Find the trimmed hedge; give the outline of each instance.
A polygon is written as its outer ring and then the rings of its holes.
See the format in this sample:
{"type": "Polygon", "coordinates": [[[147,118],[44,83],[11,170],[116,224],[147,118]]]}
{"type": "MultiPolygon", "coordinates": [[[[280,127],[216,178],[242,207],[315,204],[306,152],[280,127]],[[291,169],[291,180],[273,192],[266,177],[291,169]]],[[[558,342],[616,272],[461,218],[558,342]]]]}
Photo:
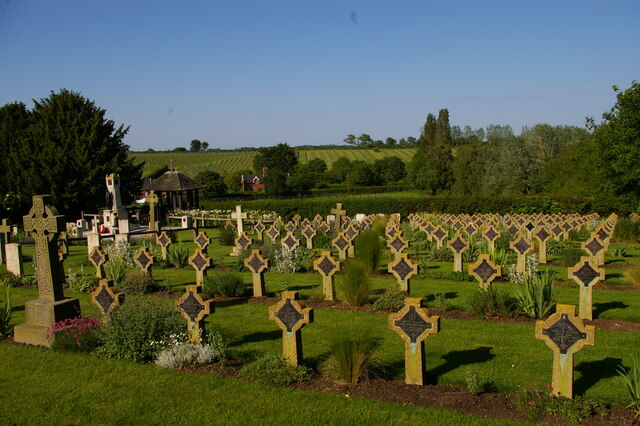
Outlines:
{"type": "MultiPolygon", "coordinates": [[[[330,214],[331,209],[335,207],[336,202],[342,202],[348,214],[361,213],[370,214],[381,213],[386,214],[399,213],[403,216],[417,212],[429,212],[458,214],[465,213],[471,214],[476,213],[572,213],[587,214],[595,212],[603,216],[615,212],[621,215],[627,215],[635,211],[636,203],[629,197],[602,197],[597,199],[590,197],[496,197],[426,196],[422,197],[412,196],[402,197],[397,195],[373,194],[369,196],[350,197],[337,195],[333,200],[308,198],[296,199],[270,199],[246,201],[242,202],[244,209],[274,211],[284,218],[289,218],[296,213],[303,217],[313,217],[316,213],[330,214]]],[[[205,209],[234,209],[237,201],[208,202],[201,203],[205,209]]]]}

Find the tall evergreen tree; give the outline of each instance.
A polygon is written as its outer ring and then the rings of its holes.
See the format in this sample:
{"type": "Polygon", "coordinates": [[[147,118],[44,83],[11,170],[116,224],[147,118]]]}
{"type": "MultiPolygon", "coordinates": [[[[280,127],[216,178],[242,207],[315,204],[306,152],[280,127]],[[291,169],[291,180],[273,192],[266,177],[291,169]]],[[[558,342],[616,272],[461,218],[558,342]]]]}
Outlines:
{"type": "Polygon", "coordinates": [[[414,156],[409,168],[409,175],[417,188],[425,190],[432,194],[438,194],[449,190],[453,182],[451,166],[453,159],[448,110],[441,109],[437,122],[433,114],[428,114],[419,143],[420,148],[414,156]]]}
{"type": "Polygon", "coordinates": [[[431,147],[435,144],[436,134],[436,119],[433,114],[429,113],[427,117],[420,136],[418,142],[419,148],[425,150],[431,147]]]}
{"type": "Polygon", "coordinates": [[[452,145],[451,129],[449,121],[449,113],[447,109],[441,109],[439,112],[438,117],[435,128],[435,143],[445,145],[451,147],[452,145]]]}

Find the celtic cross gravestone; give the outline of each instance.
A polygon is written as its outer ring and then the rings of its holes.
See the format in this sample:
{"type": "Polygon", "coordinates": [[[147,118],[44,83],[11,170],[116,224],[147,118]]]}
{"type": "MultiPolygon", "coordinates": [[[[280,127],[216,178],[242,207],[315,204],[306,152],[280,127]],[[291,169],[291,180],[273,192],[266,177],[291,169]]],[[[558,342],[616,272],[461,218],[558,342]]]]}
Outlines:
{"type": "Polygon", "coordinates": [[[206,337],[205,318],[214,311],[213,300],[211,299],[204,300],[202,296],[202,286],[194,285],[186,286],[185,294],[176,301],[176,309],[180,312],[187,323],[187,331],[189,342],[194,345],[200,345],[206,337]]]}
{"type": "Polygon", "coordinates": [[[251,255],[244,260],[244,264],[252,274],[253,292],[253,297],[262,297],[266,295],[266,291],[264,281],[264,270],[268,267],[269,261],[263,257],[260,249],[253,249],[251,255]]]}
{"type": "Polygon", "coordinates": [[[281,300],[275,305],[269,307],[269,319],[273,320],[282,331],[283,341],[283,355],[289,364],[293,366],[298,366],[303,360],[303,355],[301,333],[301,328],[313,321],[313,310],[305,307],[297,301],[298,297],[298,293],[294,291],[283,291],[281,300]]]}
{"type": "Polygon", "coordinates": [[[333,258],[330,251],[322,251],[322,255],[313,262],[314,269],[319,272],[322,277],[323,283],[323,290],[324,300],[334,301],[334,294],[333,275],[340,270],[340,262],[333,258]]]}

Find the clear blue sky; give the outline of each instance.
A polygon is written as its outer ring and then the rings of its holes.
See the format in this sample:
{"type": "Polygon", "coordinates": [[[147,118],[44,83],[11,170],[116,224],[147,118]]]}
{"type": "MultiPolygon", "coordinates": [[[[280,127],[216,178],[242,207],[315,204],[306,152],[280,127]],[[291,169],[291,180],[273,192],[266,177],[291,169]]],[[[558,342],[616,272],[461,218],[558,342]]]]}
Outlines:
{"type": "Polygon", "coordinates": [[[106,110],[109,118],[132,127],[125,140],[133,150],[187,148],[191,138],[209,142],[211,147],[269,146],[283,141],[295,146],[305,144],[340,144],[346,135],[366,133],[377,139],[417,136],[427,114],[448,107],[452,124],[485,127],[490,124],[510,124],[518,133],[523,125],[542,123],[584,126],[585,116],[599,117],[616,102],[611,85],[627,88],[633,80],[640,80],[640,1],[564,1],[490,1],[401,0],[187,1],[0,0],[0,105],[19,100],[31,107],[32,102],[64,87],[81,93],[106,110]]]}

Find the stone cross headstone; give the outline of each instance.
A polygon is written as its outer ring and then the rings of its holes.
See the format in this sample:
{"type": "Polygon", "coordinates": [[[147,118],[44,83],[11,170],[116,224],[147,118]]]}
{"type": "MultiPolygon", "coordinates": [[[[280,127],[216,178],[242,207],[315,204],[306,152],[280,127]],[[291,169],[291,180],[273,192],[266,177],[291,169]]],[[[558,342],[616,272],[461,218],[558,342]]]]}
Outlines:
{"type": "Polygon", "coordinates": [[[493,281],[502,274],[502,270],[501,266],[497,266],[491,259],[489,254],[480,254],[478,260],[474,263],[468,266],[468,273],[476,278],[479,282],[480,288],[487,291],[493,281]]]}
{"type": "Polygon", "coordinates": [[[142,270],[145,275],[152,275],[152,266],[155,260],[155,257],[147,247],[141,247],[133,256],[134,263],[142,270]]]}
{"type": "Polygon", "coordinates": [[[113,309],[124,302],[124,294],[121,292],[117,292],[113,284],[113,281],[108,279],[101,279],[96,289],[91,292],[91,302],[98,307],[104,317],[113,309]]]}
{"type": "Polygon", "coordinates": [[[163,261],[167,261],[167,250],[168,246],[172,244],[172,240],[171,239],[166,232],[167,231],[163,231],[158,235],[156,237],[156,244],[160,246],[161,248],[161,256],[163,261]]]}
{"type": "Polygon", "coordinates": [[[405,342],[405,383],[413,385],[425,385],[426,370],[424,351],[424,341],[428,336],[439,332],[439,316],[429,316],[427,309],[422,307],[422,298],[405,298],[405,305],[400,311],[389,315],[389,328],[399,334],[405,342]]]}
{"type": "Polygon", "coordinates": [[[146,201],[149,205],[149,230],[156,230],[156,207],[159,201],[159,199],[154,190],[151,190],[146,198],[146,201]]]}
{"type": "Polygon", "coordinates": [[[533,237],[537,239],[539,243],[538,258],[538,263],[543,264],[547,264],[547,242],[551,236],[551,233],[547,231],[546,227],[540,227],[532,232],[533,237]]]}
{"type": "Polygon", "coordinates": [[[522,274],[526,273],[526,256],[534,251],[534,247],[532,243],[528,240],[524,234],[519,234],[514,240],[510,242],[510,247],[516,252],[517,256],[517,268],[518,272],[522,274]]]}
{"type": "Polygon", "coordinates": [[[263,221],[258,220],[256,224],[255,222],[254,228],[254,232],[256,233],[257,238],[259,241],[263,241],[263,234],[265,230],[265,225],[261,222],[263,221]]]}
{"type": "Polygon", "coordinates": [[[387,246],[391,251],[394,255],[394,258],[397,258],[403,251],[409,247],[409,242],[405,239],[403,237],[401,232],[398,232],[390,238],[387,242],[387,246]]]}
{"type": "Polygon", "coordinates": [[[267,232],[272,244],[275,244],[280,234],[280,232],[275,224],[272,224],[269,228],[267,232]]]}
{"type": "Polygon", "coordinates": [[[346,210],[342,210],[342,205],[341,203],[337,203],[335,208],[331,210],[331,214],[335,215],[334,229],[335,233],[339,233],[342,228],[342,219],[346,214],[346,210]]]}
{"type": "Polygon", "coordinates": [[[388,264],[388,272],[392,273],[396,278],[400,288],[407,293],[410,293],[410,278],[418,273],[418,265],[414,264],[408,257],[408,253],[399,253],[395,261],[388,264]]]}
{"type": "Polygon", "coordinates": [[[442,248],[444,244],[445,239],[448,237],[448,234],[442,226],[443,225],[438,225],[438,227],[437,227],[433,230],[432,235],[436,240],[436,245],[438,249],[442,248]]]}
{"type": "Polygon", "coordinates": [[[584,325],[582,319],[575,316],[575,306],[558,304],[556,308],[556,312],[544,321],[537,321],[535,328],[535,335],[537,339],[542,340],[554,353],[552,380],[552,390],[553,394],[573,399],[574,354],[587,345],[594,345],[595,328],[591,325],[584,325]]]}
{"type": "Polygon", "coordinates": [[[493,226],[489,226],[482,235],[486,240],[488,244],[488,250],[490,254],[496,253],[495,252],[495,242],[500,235],[493,226]]]}
{"type": "Polygon", "coordinates": [[[598,283],[605,280],[605,272],[604,268],[600,268],[592,258],[588,256],[583,256],[577,264],[572,267],[568,268],[568,277],[572,279],[578,284],[580,289],[579,310],[579,318],[592,320],[592,288],[598,283]]]}
{"type": "Polygon", "coordinates": [[[293,366],[298,366],[303,360],[303,355],[301,333],[301,328],[309,323],[313,322],[313,309],[304,307],[298,300],[298,292],[292,291],[283,291],[281,300],[275,305],[269,307],[269,319],[275,321],[278,327],[282,330],[283,338],[283,354],[288,363],[293,366]]]}
{"type": "Polygon", "coordinates": [[[288,233],[292,233],[296,230],[297,226],[296,225],[293,221],[290,221],[285,224],[284,228],[287,232],[288,233]]]}
{"type": "Polygon", "coordinates": [[[302,235],[305,237],[306,241],[306,248],[309,249],[313,249],[313,238],[315,237],[316,233],[312,226],[308,225],[308,226],[304,227],[302,231],[302,235]]]}
{"type": "Polygon", "coordinates": [[[202,287],[197,285],[191,285],[186,287],[185,294],[177,300],[176,305],[177,310],[179,311],[187,322],[187,330],[189,342],[193,345],[200,345],[206,337],[205,318],[214,311],[213,303],[212,299],[203,300],[202,293],[202,287]]]}
{"type": "Polygon", "coordinates": [[[194,241],[197,247],[201,249],[203,253],[208,253],[208,246],[210,245],[211,241],[211,240],[208,236],[205,231],[199,231],[197,235],[195,236],[194,241]]]}
{"type": "Polygon", "coordinates": [[[199,247],[195,249],[193,256],[192,254],[188,259],[188,262],[194,269],[196,273],[196,285],[201,286],[204,284],[204,280],[206,276],[207,269],[212,266],[212,259],[199,247]]]}
{"type": "Polygon", "coordinates": [[[314,269],[319,272],[322,277],[323,283],[323,290],[324,300],[334,301],[334,294],[333,275],[340,270],[340,262],[333,258],[330,251],[322,251],[322,255],[313,262],[314,269]]]}
{"type": "Polygon", "coordinates": [[[108,260],[108,255],[99,247],[94,247],[88,257],[90,262],[94,266],[95,270],[95,276],[100,279],[106,278],[105,270],[104,269],[104,265],[108,260]]]}
{"type": "Polygon", "coordinates": [[[338,251],[339,255],[339,259],[342,261],[347,258],[347,252],[351,244],[350,240],[346,237],[340,232],[337,237],[332,240],[332,244],[338,251]]]}
{"type": "Polygon", "coordinates": [[[38,284],[39,298],[25,303],[26,323],[18,325],[14,328],[14,342],[50,347],[52,341],[47,339],[47,334],[50,326],[55,323],[69,318],[73,318],[81,315],[80,305],[78,299],[72,298],[65,298],[63,293],[61,277],[64,272],[61,268],[57,252],[57,240],[60,233],[65,231],[65,219],[64,215],[59,215],[55,207],[49,205],[50,195],[38,195],[33,197],[33,205],[28,214],[23,218],[24,230],[31,235],[35,243],[36,276],[38,284]]]}
{"type": "Polygon", "coordinates": [[[326,235],[329,232],[330,228],[325,221],[320,221],[320,223],[316,226],[316,230],[326,235]]]}
{"type": "Polygon", "coordinates": [[[595,264],[599,266],[604,264],[604,260],[605,246],[596,234],[592,234],[591,237],[582,243],[581,242],[581,247],[592,259],[595,264]]]}
{"type": "Polygon", "coordinates": [[[252,242],[251,238],[247,236],[244,232],[238,234],[238,236],[235,240],[233,249],[230,255],[231,256],[235,257],[239,256],[241,252],[247,250],[251,246],[252,242]]]}
{"type": "Polygon", "coordinates": [[[454,256],[454,261],[453,272],[463,272],[463,253],[470,248],[470,243],[463,238],[461,233],[459,231],[454,237],[454,238],[447,243],[447,247],[453,252],[454,256]]]}
{"type": "Polygon", "coordinates": [[[15,243],[5,245],[6,263],[7,271],[10,272],[16,276],[20,277],[24,276],[24,268],[22,258],[22,248],[21,244],[15,243]]]}
{"type": "Polygon", "coordinates": [[[286,249],[290,251],[292,251],[296,249],[299,245],[299,239],[294,236],[292,232],[288,232],[284,238],[281,241],[282,246],[286,249]]]}
{"type": "Polygon", "coordinates": [[[231,218],[236,220],[237,235],[238,234],[239,235],[244,232],[243,225],[243,219],[247,219],[247,214],[242,212],[242,208],[241,205],[237,205],[236,208],[235,212],[231,214],[231,218]]]}
{"type": "Polygon", "coordinates": [[[253,297],[263,297],[266,295],[266,291],[264,281],[264,270],[268,267],[269,261],[263,257],[260,249],[254,249],[250,255],[244,260],[244,264],[252,274],[253,292],[253,297]]]}

